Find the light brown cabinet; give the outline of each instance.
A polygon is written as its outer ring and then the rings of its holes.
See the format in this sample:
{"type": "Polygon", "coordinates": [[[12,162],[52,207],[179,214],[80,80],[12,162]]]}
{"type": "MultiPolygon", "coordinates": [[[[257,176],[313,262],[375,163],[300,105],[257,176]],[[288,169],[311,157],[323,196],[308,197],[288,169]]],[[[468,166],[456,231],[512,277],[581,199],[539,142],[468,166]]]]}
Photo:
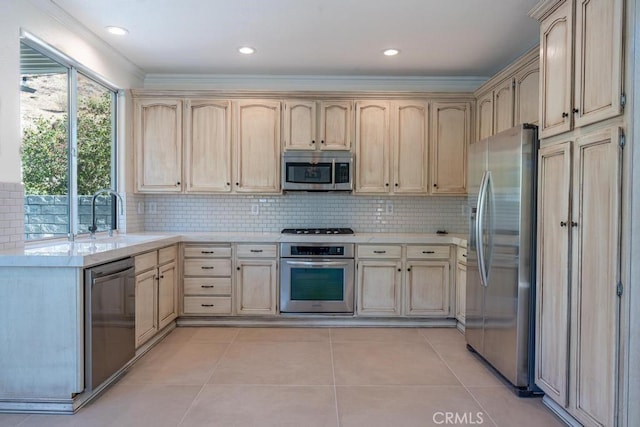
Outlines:
{"type": "Polygon", "coordinates": [[[456,290],[455,319],[464,327],[466,320],[466,283],[467,261],[467,249],[462,247],[457,247],[456,272],[456,290]]]}
{"type": "Polygon", "coordinates": [[[352,137],[351,127],[352,119],[352,101],[322,101],[300,100],[286,100],[284,104],[284,150],[350,150],[352,137]]]}
{"type": "Polygon", "coordinates": [[[357,294],[356,311],[358,315],[367,316],[399,316],[401,312],[402,264],[402,245],[357,245],[357,294]]]}
{"type": "Polygon", "coordinates": [[[431,169],[431,194],[466,194],[466,183],[467,147],[470,141],[471,111],[471,102],[445,102],[433,102],[431,109],[431,139],[430,143],[431,169]]]}
{"type": "Polygon", "coordinates": [[[227,193],[231,191],[232,174],[231,125],[231,102],[226,100],[186,100],[184,117],[185,137],[185,192],[218,192],[227,193]]]}
{"type": "Polygon", "coordinates": [[[141,346],[158,332],[175,320],[178,314],[178,279],[176,259],[177,255],[177,249],[174,245],[168,247],[138,255],[134,258],[136,275],[135,282],[135,317],[136,347],[141,346]]]}
{"type": "Polygon", "coordinates": [[[451,288],[450,273],[450,246],[424,245],[415,246],[411,245],[406,248],[405,279],[405,305],[404,314],[408,316],[435,317],[447,317],[450,312],[450,292],[451,288]]]}
{"type": "Polygon", "coordinates": [[[236,249],[236,272],[235,276],[236,296],[236,314],[253,315],[275,315],[277,311],[277,246],[272,244],[237,244],[236,249]]]}
{"type": "Polygon", "coordinates": [[[541,41],[540,58],[541,62],[540,125],[541,138],[545,138],[568,131],[574,127],[580,127],[620,115],[624,102],[622,97],[623,73],[623,0],[558,0],[541,3],[531,15],[541,21],[540,37],[541,41]]]}
{"type": "Polygon", "coordinates": [[[234,191],[240,193],[248,192],[253,193],[276,193],[280,191],[280,102],[269,100],[240,100],[235,102],[235,123],[234,144],[235,154],[234,191]]]}
{"type": "Polygon", "coordinates": [[[393,158],[392,178],[393,186],[389,186],[392,193],[399,194],[428,194],[429,190],[428,181],[429,172],[428,139],[428,103],[420,101],[399,101],[392,104],[392,136],[393,158]]]}
{"type": "Polygon", "coordinates": [[[230,244],[186,244],[183,249],[183,270],[184,274],[183,285],[183,314],[189,316],[232,315],[232,249],[230,244]]]}
{"type": "Polygon", "coordinates": [[[539,58],[536,59],[520,69],[515,76],[515,114],[514,119],[515,125],[527,123],[537,125],[539,122],[539,81],[540,77],[539,68],[539,58]]]}
{"type": "Polygon", "coordinates": [[[620,128],[613,126],[579,135],[573,140],[542,148],[539,155],[541,168],[539,179],[537,291],[536,382],[548,395],[585,426],[613,425],[616,411],[616,369],[618,358],[617,342],[619,318],[619,299],[617,286],[620,279],[619,263],[620,239],[621,149],[619,144],[620,128]]]}
{"type": "Polygon", "coordinates": [[[174,99],[147,99],[142,98],[134,100],[134,136],[136,175],[136,191],[154,193],[178,193],[182,191],[182,101],[174,99]]]}
{"type": "Polygon", "coordinates": [[[492,89],[490,91],[478,98],[476,102],[476,139],[481,140],[493,135],[494,133],[494,95],[492,89]]]}
{"type": "Polygon", "coordinates": [[[494,133],[496,134],[514,126],[514,96],[515,80],[512,78],[508,78],[503,81],[493,89],[494,97],[494,133]]]}
{"type": "Polygon", "coordinates": [[[360,193],[388,193],[390,189],[389,179],[390,171],[390,106],[388,101],[358,101],[355,108],[355,159],[356,165],[355,192],[360,193]]]}

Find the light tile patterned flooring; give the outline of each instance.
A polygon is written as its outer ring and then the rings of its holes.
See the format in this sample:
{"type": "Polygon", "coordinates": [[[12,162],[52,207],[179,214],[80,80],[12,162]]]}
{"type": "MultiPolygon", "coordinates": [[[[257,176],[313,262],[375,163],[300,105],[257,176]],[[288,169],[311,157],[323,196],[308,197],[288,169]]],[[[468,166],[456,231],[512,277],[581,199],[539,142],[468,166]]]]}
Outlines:
{"type": "Polygon", "coordinates": [[[406,328],[181,328],[177,329],[142,358],[114,385],[75,415],[42,415],[0,414],[0,427],[59,426],[153,426],[289,426],[296,427],[329,426],[359,427],[388,426],[393,427],[459,425],[517,427],[536,426],[551,427],[564,425],[537,398],[527,399],[518,398],[466,348],[463,335],[454,329],[406,328]]]}

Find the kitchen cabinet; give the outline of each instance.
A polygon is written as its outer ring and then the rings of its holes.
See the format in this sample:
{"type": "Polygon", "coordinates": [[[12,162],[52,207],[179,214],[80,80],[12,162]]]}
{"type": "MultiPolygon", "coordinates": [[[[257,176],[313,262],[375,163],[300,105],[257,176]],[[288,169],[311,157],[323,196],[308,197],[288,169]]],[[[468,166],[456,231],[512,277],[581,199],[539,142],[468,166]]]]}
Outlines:
{"type": "Polygon", "coordinates": [[[431,109],[431,127],[430,156],[432,160],[431,167],[431,194],[466,194],[466,160],[467,146],[470,140],[471,110],[471,103],[454,101],[448,102],[433,102],[431,109]]]}
{"type": "Polygon", "coordinates": [[[541,91],[540,98],[540,136],[545,138],[568,131],[574,127],[580,127],[622,114],[624,102],[622,89],[623,81],[623,0],[595,0],[559,1],[540,2],[532,12],[532,16],[541,21],[540,38],[541,91]]]}
{"type": "Polygon", "coordinates": [[[476,103],[477,107],[476,122],[476,132],[477,140],[481,140],[493,135],[494,133],[493,129],[494,125],[494,95],[492,89],[489,92],[478,98],[476,103]]]}
{"type": "Polygon", "coordinates": [[[177,318],[178,308],[178,298],[176,257],[176,245],[167,247],[135,256],[135,270],[136,274],[135,283],[135,311],[136,347],[140,346],[177,318]]]}
{"type": "Polygon", "coordinates": [[[539,75],[539,60],[536,56],[535,60],[530,62],[517,72],[515,76],[515,114],[514,119],[515,125],[528,123],[538,125],[539,121],[539,75]]]}
{"type": "Polygon", "coordinates": [[[390,130],[389,126],[390,112],[389,101],[357,101],[356,106],[355,159],[356,165],[355,192],[360,193],[389,193],[390,150],[390,130]]]}
{"type": "Polygon", "coordinates": [[[620,301],[618,296],[620,244],[621,147],[619,143],[621,131],[616,125],[576,135],[573,139],[542,147],[539,153],[540,172],[539,177],[537,290],[536,318],[536,382],[545,393],[585,426],[615,425],[618,351],[617,343],[620,301]]]}
{"type": "Polygon", "coordinates": [[[239,100],[235,102],[235,132],[234,136],[235,160],[235,174],[234,191],[240,193],[246,192],[259,193],[280,193],[280,102],[269,100],[239,100]]]}
{"type": "Polygon", "coordinates": [[[185,130],[185,192],[214,192],[227,193],[231,191],[232,172],[231,163],[232,159],[231,132],[231,102],[226,100],[194,100],[185,100],[184,124],[185,130]]]}
{"type": "Polygon", "coordinates": [[[182,101],[175,99],[149,99],[142,98],[134,100],[134,137],[136,172],[136,191],[142,193],[178,193],[182,191],[182,101]]]}
{"type": "Polygon", "coordinates": [[[503,81],[493,89],[494,97],[494,133],[499,133],[514,126],[514,92],[515,82],[513,78],[508,78],[503,81]]]}
{"type": "Polygon", "coordinates": [[[450,291],[451,287],[450,276],[450,246],[424,245],[417,246],[409,245],[407,249],[405,268],[405,315],[410,316],[447,317],[450,312],[450,291]]]}
{"type": "Polygon", "coordinates": [[[236,249],[236,310],[237,314],[252,315],[275,315],[277,311],[276,301],[277,297],[277,248],[275,244],[237,244],[236,249]]]}
{"type": "Polygon", "coordinates": [[[356,313],[361,316],[399,316],[401,312],[402,264],[401,257],[403,248],[399,245],[357,245],[357,296],[356,313]]]}
{"type": "Polygon", "coordinates": [[[284,150],[350,150],[352,137],[351,127],[352,123],[352,101],[321,101],[299,100],[286,100],[284,104],[284,150]]]}
{"type": "Polygon", "coordinates": [[[185,244],[183,248],[183,270],[184,274],[183,285],[183,305],[182,314],[189,316],[232,315],[232,249],[230,244],[185,244]]]}
{"type": "Polygon", "coordinates": [[[466,319],[466,283],[467,261],[467,249],[459,246],[456,251],[456,304],[455,317],[459,324],[464,327],[466,319]]]}
{"type": "Polygon", "coordinates": [[[428,103],[420,101],[396,101],[392,107],[392,135],[393,157],[393,187],[389,186],[391,192],[398,194],[428,194],[429,190],[428,181],[429,165],[428,160],[428,103]]]}

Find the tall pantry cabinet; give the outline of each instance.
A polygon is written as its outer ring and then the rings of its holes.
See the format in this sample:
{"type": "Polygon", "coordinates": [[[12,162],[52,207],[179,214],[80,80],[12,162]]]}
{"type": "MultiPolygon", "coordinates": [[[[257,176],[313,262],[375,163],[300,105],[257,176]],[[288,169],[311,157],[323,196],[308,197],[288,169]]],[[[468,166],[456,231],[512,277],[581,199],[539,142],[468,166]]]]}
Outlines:
{"type": "Polygon", "coordinates": [[[545,393],[545,403],[563,417],[570,416],[585,426],[617,426],[617,404],[619,343],[621,193],[622,189],[621,172],[624,138],[622,71],[622,21],[623,0],[549,0],[539,2],[529,14],[541,22],[540,69],[540,138],[538,189],[538,235],[536,293],[536,340],[535,382],[545,393]]]}

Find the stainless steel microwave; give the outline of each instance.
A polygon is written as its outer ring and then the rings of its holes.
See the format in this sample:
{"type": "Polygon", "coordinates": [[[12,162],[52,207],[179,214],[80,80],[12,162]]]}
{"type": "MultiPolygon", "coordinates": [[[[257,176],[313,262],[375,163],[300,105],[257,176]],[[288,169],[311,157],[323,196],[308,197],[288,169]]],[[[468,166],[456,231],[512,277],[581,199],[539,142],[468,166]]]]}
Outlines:
{"type": "Polygon", "coordinates": [[[351,152],[335,151],[311,151],[307,152],[297,151],[283,152],[282,167],[282,189],[286,191],[353,191],[353,156],[351,152]]]}

